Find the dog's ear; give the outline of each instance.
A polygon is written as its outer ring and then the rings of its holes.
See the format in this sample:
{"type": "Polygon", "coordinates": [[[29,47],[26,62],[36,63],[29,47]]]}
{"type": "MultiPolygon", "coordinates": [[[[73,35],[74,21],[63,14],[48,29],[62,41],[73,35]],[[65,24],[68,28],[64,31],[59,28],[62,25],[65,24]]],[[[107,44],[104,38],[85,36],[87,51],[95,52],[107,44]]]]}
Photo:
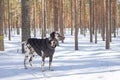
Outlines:
{"type": "Polygon", "coordinates": [[[54,38],[55,36],[55,34],[54,36],[55,32],[52,32],[50,35],[51,38],[54,38]]]}

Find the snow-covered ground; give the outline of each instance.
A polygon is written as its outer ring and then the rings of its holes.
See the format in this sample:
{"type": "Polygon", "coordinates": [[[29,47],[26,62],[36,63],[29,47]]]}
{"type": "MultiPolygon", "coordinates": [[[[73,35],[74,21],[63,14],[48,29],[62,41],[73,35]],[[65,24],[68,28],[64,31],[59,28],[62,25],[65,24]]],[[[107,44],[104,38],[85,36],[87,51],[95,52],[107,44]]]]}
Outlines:
{"type": "Polygon", "coordinates": [[[10,41],[7,40],[7,38],[5,38],[5,50],[4,52],[0,52],[0,80],[119,80],[120,78],[120,38],[120,34],[115,38],[113,38],[113,40],[111,43],[111,48],[110,50],[106,50],[105,47],[105,43],[106,42],[102,41],[101,37],[98,38],[98,42],[97,44],[89,42],[89,36],[88,34],[85,38],[83,35],[79,35],[79,50],[77,51],[74,50],[74,36],[70,36],[69,34],[71,33],[66,33],[65,36],[66,38],[64,43],[61,43],[60,41],[60,46],[57,47],[54,55],[53,62],[52,66],[53,66],[54,71],[49,71],[48,68],[48,59],[46,59],[46,65],[45,63],[46,69],[45,73],[41,71],[40,66],[41,59],[40,57],[36,55],[33,61],[33,66],[31,67],[28,62],[27,65],[28,65],[28,69],[24,69],[23,62],[24,58],[24,54],[21,53],[21,43],[20,36],[15,36],[17,35],[12,36],[12,40],[10,41]]]}

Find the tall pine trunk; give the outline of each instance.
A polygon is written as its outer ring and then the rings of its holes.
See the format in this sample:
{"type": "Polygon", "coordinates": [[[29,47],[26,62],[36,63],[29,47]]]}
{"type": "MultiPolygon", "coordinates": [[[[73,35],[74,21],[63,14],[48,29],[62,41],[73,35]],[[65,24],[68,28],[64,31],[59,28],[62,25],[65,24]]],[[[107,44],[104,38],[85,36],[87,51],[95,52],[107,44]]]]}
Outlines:
{"type": "Polygon", "coordinates": [[[8,35],[8,39],[11,40],[11,19],[10,6],[10,0],[8,0],[8,28],[9,32],[8,35]]]}
{"type": "Polygon", "coordinates": [[[59,26],[61,35],[64,36],[64,31],[63,18],[63,0],[59,0],[59,9],[60,7],[59,12],[59,26]]]}
{"type": "Polygon", "coordinates": [[[106,49],[109,49],[110,47],[110,19],[109,15],[110,15],[109,11],[109,7],[110,3],[109,0],[106,0],[106,49]]]}
{"type": "MultiPolygon", "coordinates": [[[[30,0],[22,0],[22,41],[26,41],[29,37],[30,39],[30,0]]],[[[23,44],[22,46],[22,51],[24,54],[23,44]]]]}
{"type": "Polygon", "coordinates": [[[74,23],[75,27],[74,25],[75,29],[75,50],[78,50],[78,11],[77,13],[78,5],[77,6],[78,2],[79,1],[75,0],[74,5],[74,11],[75,13],[74,14],[75,18],[74,23]]]}
{"type": "Polygon", "coordinates": [[[4,6],[3,8],[4,3],[3,5],[4,0],[0,0],[0,51],[4,51],[4,40],[3,27],[4,15],[3,17],[4,13],[4,6]]]}
{"type": "Polygon", "coordinates": [[[53,0],[54,10],[54,31],[58,31],[58,0],[53,0]]]}
{"type": "Polygon", "coordinates": [[[93,42],[93,32],[94,20],[94,13],[93,15],[94,11],[93,8],[94,10],[93,4],[93,0],[90,0],[90,42],[93,42]]]}

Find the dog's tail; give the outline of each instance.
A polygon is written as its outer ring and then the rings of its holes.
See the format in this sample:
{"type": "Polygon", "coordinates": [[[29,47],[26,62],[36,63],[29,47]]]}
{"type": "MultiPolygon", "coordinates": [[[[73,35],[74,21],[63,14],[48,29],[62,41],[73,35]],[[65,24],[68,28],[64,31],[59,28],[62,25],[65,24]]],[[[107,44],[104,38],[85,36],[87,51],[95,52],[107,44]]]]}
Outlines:
{"type": "Polygon", "coordinates": [[[23,41],[22,44],[25,44],[26,42],[27,41],[23,41]]]}
{"type": "MultiPolygon", "coordinates": [[[[26,41],[21,42],[22,45],[25,45],[26,43],[26,41]]],[[[18,53],[20,49],[17,49],[17,53],[18,53]]]]}

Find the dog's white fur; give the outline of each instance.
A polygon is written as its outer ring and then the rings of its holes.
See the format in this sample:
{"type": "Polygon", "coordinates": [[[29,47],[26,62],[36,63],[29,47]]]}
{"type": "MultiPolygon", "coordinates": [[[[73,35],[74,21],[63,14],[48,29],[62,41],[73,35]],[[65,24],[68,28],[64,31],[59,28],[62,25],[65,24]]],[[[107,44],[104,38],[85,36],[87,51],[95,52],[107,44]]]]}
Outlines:
{"type": "MultiPolygon", "coordinates": [[[[34,57],[35,53],[34,49],[28,44],[25,42],[24,43],[24,48],[25,54],[24,65],[25,69],[27,69],[26,62],[28,58],[32,59],[34,57]],[[32,48],[29,48],[30,47],[32,48]]],[[[32,62],[33,61],[29,60],[31,66],[32,66],[32,62]]]]}

